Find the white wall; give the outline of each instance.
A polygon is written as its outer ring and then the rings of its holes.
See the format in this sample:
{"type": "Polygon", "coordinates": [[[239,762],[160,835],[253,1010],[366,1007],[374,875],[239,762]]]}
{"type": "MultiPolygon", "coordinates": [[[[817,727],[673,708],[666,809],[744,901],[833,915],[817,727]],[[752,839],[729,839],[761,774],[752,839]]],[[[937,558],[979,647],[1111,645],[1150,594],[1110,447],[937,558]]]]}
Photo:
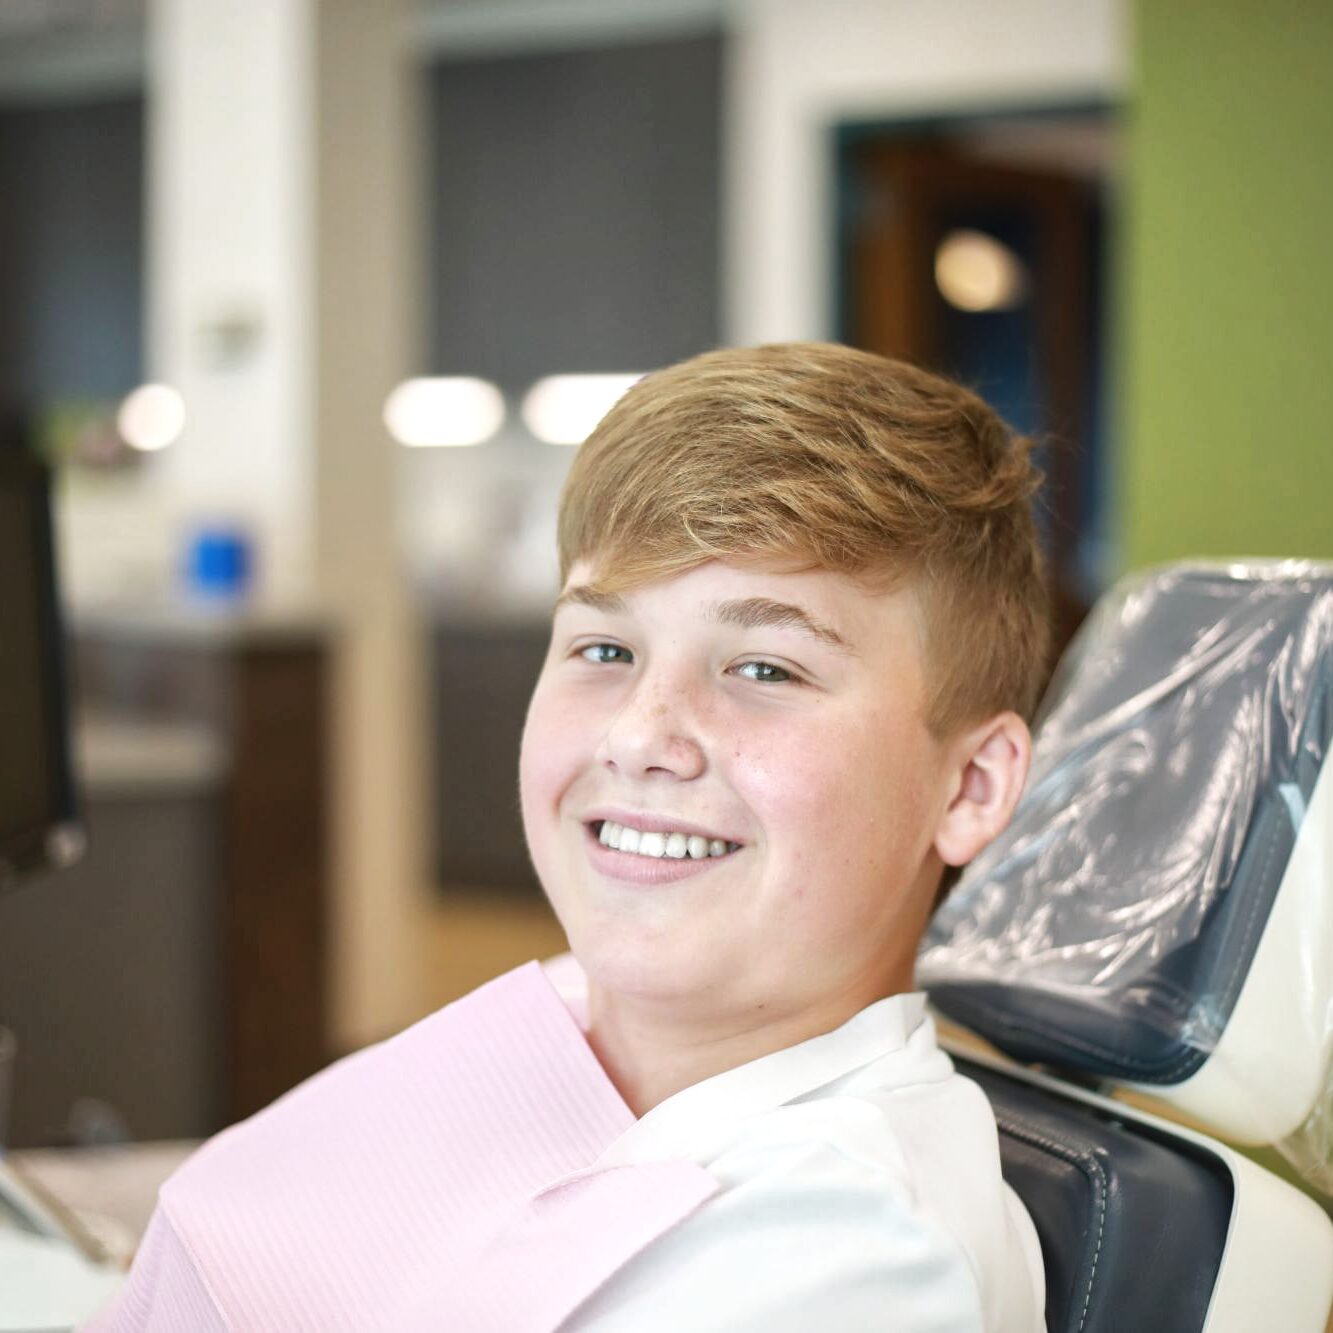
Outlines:
{"type": "Polygon", "coordinates": [[[739,0],[732,12],[733,43],[725,96],[727,163],[724,191],[724,315],[727,341],[740,344],[833,335],[833,129],[840,121],[1066,104],[1123,97],[1127,82],[1123,0],[754,0],[739,0]]]}
{"type": "Polygon", "coordinates": [[[152,481],[173,532],[197,517],[243,518],[256,532],[258,586],[265,600],[290,601],[310,595],[312,568],[312,478],[311,389],[316,313],[313,292],[313,0],[237,0],[219,5],[207,0],[156,0],[151,10],[149,83],[148,372],[181,390],[190,415],[182,440],[152,462],[152,481]],[[229,357],[218,341],[224,324],[249,324],[251,341],[229,357]]]}
{"type": "MultiPolygon", "coordinates": [[[[268,606],[302,605],[312,597],[313,550],[311,393],[315,308],[312,291],[313,123],[311,72],[315,0],[233,0],[151,0],[146,28],[145,263],[145,375],[181,391],[189,414],[183,436],[174,445],[127,473],[63,475],[60,511],[62,574],[73,607],[171,602],[181,594],[183,557],[191,530],[218,519],[243,525],[254,538],[257,592],[268,606]],[[225,324],[249,336],[227,356],[219,340],[225,324]]],[[[48,70],[49,96],[70,95],[48,70]]],[[[101,86],[94,70],[87,89],[101,86]]]]}
{"type": "MultiPolygon", "coordinates": [[[[146,96],[144,377],[173,384],[185,397],[189,419],[179,442],[128,471],[109,474],[70,472],[61,477],[60,519],[62,574],[68,599],[75,609],[173,602],[181,596],[183,559],[189,536],[202,524],[220,520],[241,524],[255,539],[257,593],[265,606],[303,608],[313,595],[313,546],[311,393],[315,308],[313,297],[313,149],[312,52],[315,0],[150,0],[144,30],[119,35],[125,50],[112,67],[79,58],[93,38],[76,30],[67,42],[52,37],[34,75],[33,100],[60,101],[142,83],[146,96]],[[224,324],[250,333],[244,346],[228,357],[218,341],[224,324]],[[139,43],[138,68],[128,59],[132,39],[139,43]]],[[[0,88],[8,96],[25,92],[8,58],[0,54],[0,88]]]]}

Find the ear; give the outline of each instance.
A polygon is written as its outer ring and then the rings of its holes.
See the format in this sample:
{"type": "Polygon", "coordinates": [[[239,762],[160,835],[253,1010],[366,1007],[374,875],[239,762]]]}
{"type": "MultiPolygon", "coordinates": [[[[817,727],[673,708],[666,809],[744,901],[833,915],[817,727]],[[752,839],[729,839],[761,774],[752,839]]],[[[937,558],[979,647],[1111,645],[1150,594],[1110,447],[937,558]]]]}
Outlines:
{"type": "Polygon", "coordinates": [[[1026,723],[1014,712],[1005,712],[962,734],[954,744],[952,770],[954,777],[949,802],[937,830],[934,847],[947,866],[965,865],[1004,829],[1011,817],[1022,790],[1031,760],[1031,737],[1026,723]]]}

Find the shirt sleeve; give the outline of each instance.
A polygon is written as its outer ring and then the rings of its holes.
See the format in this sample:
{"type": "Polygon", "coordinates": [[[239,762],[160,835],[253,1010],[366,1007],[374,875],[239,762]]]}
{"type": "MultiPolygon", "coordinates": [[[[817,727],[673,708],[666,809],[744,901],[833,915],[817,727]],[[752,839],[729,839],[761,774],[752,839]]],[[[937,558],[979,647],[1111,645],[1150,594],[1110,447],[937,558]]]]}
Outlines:
{"type": "Polygon", "coordinates": [[[713,1168],[733,1183],[624,1266],[562,1326],[562,1333],[742,1333],[806,1333],[818,1327],[848,1333],[887,1329],[895,1333],[982,1333],[984,1317],[978,1280],[962,1247],[945,1229],[914,1211],[909,1192],[892,1173],[842,1153],[834,1144],[810,1144],[755,1150],[717,1161],[713,1168]]]}
{"type": "Polygon", "coordinates": [[[227,1326],[162,1204],[158,1204],[125,1282],[109,1305],[84,1326],[80,1333],[178,1333],[188,1329],[192,1333],[227,1333],[227,1326]]]}

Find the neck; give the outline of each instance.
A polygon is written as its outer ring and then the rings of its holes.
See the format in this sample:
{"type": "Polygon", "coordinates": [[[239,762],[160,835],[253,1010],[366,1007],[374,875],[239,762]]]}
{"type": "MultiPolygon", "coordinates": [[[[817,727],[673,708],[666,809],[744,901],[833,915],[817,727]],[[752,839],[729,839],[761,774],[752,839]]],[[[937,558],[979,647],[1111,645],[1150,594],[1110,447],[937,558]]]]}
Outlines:
{"type": "Polygon", "coordinates": [[[762,1003],[721,1013],[682,1012],[679,1002],[607,991],[594,984],[589,985],[589,1043],[606,1073],[637,1118],[676,1093],[710,1077],[837,1028],[874,1000],[912,989],[911,957],[898,961],[870,983],[813,1004],[806,1003],[781,1014],[762,1003]]]}

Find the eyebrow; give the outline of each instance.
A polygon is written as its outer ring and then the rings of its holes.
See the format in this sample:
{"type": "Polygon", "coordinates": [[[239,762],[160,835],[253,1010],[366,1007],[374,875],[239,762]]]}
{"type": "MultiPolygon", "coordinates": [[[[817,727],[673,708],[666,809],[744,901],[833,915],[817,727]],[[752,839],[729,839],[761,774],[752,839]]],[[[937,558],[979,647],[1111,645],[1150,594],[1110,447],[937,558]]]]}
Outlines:
{"type": "MultiPolygon", "coordinates": [[[[840,652],[855,656],[857,651],[841,634],[797,605],[759,597],[714,602],[707,609],[707,617],[716,623],[748,628],[770,627],[795,629],[808,634],[840,652]]],[[[593,586],[576,584],[569,587],[560,595],[555,605],[575,604],[612,614],[623,612],[627,604],[621,595],[600,592],[593,586]]]]}
{"type": "Polygon", "coordinates": [[[747,628],[771,627],[796,629],[808,634],[837,650],[855,656],[855,650],[847,640],[830,626],[820,621],[797,605],[760,597],[716,602],[709,609],[709,617],[716,622],[747,628]]]}
{"type": "Polygon", "coordinates": [[[564,590],[556,600],[555,609],[567,604],[577,604],[610,613],[624,612],[625,606],[624,598],[619,595],[601,592],[589,585],[575,584],[564,590]]]}

